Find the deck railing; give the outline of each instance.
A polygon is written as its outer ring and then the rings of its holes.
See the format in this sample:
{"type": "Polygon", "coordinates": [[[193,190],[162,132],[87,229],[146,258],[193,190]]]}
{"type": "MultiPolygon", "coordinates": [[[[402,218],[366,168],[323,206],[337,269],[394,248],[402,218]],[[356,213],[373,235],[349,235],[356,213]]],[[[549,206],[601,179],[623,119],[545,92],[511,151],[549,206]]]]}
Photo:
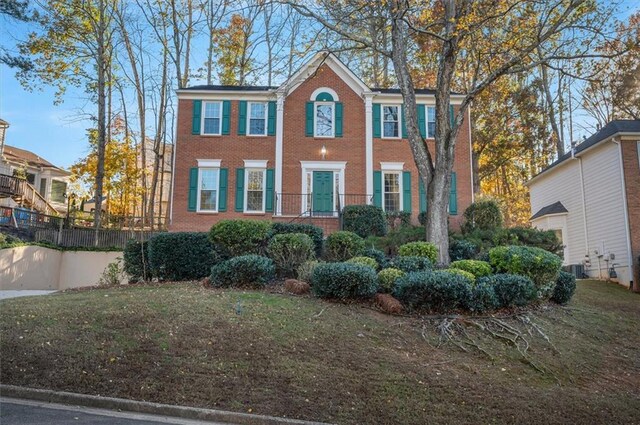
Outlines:
{"type": "Polygon", "coordinates": [[[17,177],[3,174],[0,174],[0,195],[6,197],[19,197],[20,202],[28,204],[33,209],[41,213],[54,216],[58,215],[57,211],[28,181],[17,177]]]}

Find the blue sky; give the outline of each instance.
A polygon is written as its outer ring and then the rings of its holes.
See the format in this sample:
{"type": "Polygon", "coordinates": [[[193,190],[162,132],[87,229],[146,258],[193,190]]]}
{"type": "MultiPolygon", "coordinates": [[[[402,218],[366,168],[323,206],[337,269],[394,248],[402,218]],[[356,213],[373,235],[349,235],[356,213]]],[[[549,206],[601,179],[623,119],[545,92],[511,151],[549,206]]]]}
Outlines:
{"type": "MultiPolygon", "coordinates": [[[[86,98],[82,89],[70,89],[64,98],[64,102],[54,106],[54,89],[47,87],[41,87],[32,91],[25,90],[15,76],[15,71],[0,64],[0,117],[11,124],[6,135],[6,143],[32,151],[60,167],[68,167],[89,151],[85,131],[91,124],[88,120],[82,119],[81,110],[86,107],[86,98]]],[[[4,46],[11,48],[15,41],[25,36],[29,30],[29,25],[19,24],[0,18],[0,37],[4,46]]],[[[640,9],[640,0],[624,0],[621,5],[618,19],[624,20],[634,11],[640,9]]]]}

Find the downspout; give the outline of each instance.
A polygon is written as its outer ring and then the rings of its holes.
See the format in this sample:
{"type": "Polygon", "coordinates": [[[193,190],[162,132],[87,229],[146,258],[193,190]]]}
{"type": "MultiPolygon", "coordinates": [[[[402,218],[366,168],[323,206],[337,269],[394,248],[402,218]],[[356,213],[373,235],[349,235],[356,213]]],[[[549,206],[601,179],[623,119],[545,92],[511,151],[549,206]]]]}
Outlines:
{"type": "Polygon", "coordinates": [[[577,159],[579,163],[579,169],[580,185],[582,205],[583,225],[583,230],[585,242],[585,255],[588,256],[589,254],[589,249],[588,230],[586,208],[585,186],[584,182],[583,169],[582,158],[575,156],[575,145],[572,141],[571,151],[571,155],[572,159],[577,159]]]}
{"type": "Polygon", "coordinates": [[[471,113],[470,111],[471,107],[471,103],[467,110],[467,114],[468,114],[467,118],[468,130],[469,139],[470,163],[469,161],[470,166],[471,180],[470,178],[471,184],[471,202],[473,203],[475,202],[474,183],[473,160],[473,152],[471,120],[471,113]]]}
{"type": "Polygon", "coordinates": [[[620,164],[620,173],[622,192],[623,208],[624,214],[625,230],[627,245],[627,259],[630,275],[630,283],[629,288],[633,289],[631,283],[633,279],[634,273],[633,260],[631,247],[630,232],[630,227],[628,213],[626,188],[624,174],[622,146],[621,142],[619,138],[612,138],[613,142],[618,145],[620,164]]]}

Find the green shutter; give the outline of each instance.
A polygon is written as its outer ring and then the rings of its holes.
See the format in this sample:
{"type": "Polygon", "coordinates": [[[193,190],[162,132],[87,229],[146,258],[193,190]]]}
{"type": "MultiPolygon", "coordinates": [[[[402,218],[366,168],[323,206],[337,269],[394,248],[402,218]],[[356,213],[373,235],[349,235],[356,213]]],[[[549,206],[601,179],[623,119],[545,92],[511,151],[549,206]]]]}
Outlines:
{"type": "Polygon", "coordinates": [[[271,101],[269,102],[268,103],[268,112],[267,129],[267,133],[270,137],[275,135],[276,127],[276,103],[275,101],[271,101]]]}
{"type": "Polygon", "coordinates": [[[221,168],[219,178],[219,200],[218,211],[223,212],[227,210],[227,200],[228,178],[228,168],[221,168]]]}
{"type": "Polygon", "coordinates": [[[266,186],[265,197],[266,195],[265,204],[265,212],[273,212],[274,196],[274,169],[266,169],[266,186]]]}
{"type": "Polygon", "coordinates": [[[246,129],[247,107],[247,101],[240,101],[239,104],[239,110],[238,125],[237,134],[240,135],[245,135],[246,133],[246,129]]]}
{"type": "Polygon", "coordinates": [[[240,212],[244,211],[244,192],[245,172],[244,168],[236,168],[236,181],[235,204],[235,211],[240,212]]]}
{"type": "Polygon", "coordinates": [[[335,121],[336,119],[335,128],[335,137],[342,137],[343,135],[343,104],[340,102],[336,102],[335,105],[335,121]]]}
{"type": "Polygon", "coordinates": [[[420,206],[420,212],[424,212],[427,211],[427,198],[426,193],[422,179],[420,177],[419,182],[419,195],[420,203],[419,208],[420,206]]]}
{"type": "Polygon", "coordinates": [[[425,137],[426,139],[426,109],[425,105],[421,104],[419,104],[418,106],[417,104],[418,123],[420,134],[424,140],[425,137]]]}
{"type": "Polygon", "coordinates": [[[450,190],[449,209],[449,213],[452,215],[457,215],[457,182],[456,173],[452,171],[451,178],[450,190]]]}
{"type": "Polygon", "coordinates": [[[326,102],[330,102],[334,101],[334,100],[333,96],[329,93],[325,92],[321,92],[321,93],[317,95],[315,101],[326,102]]]}
{"type": "Polygon", "coordinates": [[[229,101],[223,101],[222,104],[223,109],[222,110],[222,135],[229,135],[230,133],[230,118],[231,102],[229,101]]]}
{"type": "Polygon", "coordinates": [[[449,105],[449,109],[450,121],[451,126],[453,126],[455,117],[454,114],[454,107],[453,105],[449,105]]]}
{"type": "Polygon", "coordinates": [[[309,137],[313,137],[314,135],[314,102],[306,102],[306,121],[305,136],[309,137]]]}
{"type": "Polygon", "coordinates": [[[373,176],[374,181],[374,185],[373,203],[375,206],[382,207],[382,171],[374,171],[373,176]]]}
{"type": "Polygon", "coordinates": [[[373,104],[372,107],[372,111],[373,121],[372,119],[373,127],[373,137],[376,138],[380,138],[381,136],[381,105],[379,104],[373,104]]]}
{"type": "Polygon", "coordinates": [[[199,168],[195,167],[190,168],[189,181],[188,204],[188,211],[196,211],[197,201],[197,196],[198,174],[198,169],[199,168]]]}
{"type": "Polygon", "coordinates": [[[401,107],[401,124],[402,138],[405,138],[405,140],[408,136],[406,123],[405,116],[405,109],[403,104],[401,107]]]}
{"type": "Polygon", "coordinates": [[[410,213],[412,209],[411,190],[411,174],[409,171],[405,171],[402,176],[403,178],[403,211],[410,213]]]}
{"type": "Polygon", "coordinates": [[[192,134],[197,135],[201,134],[201,118],[202,100],[194,100],[193,103],[192,129],[192,134]]]}

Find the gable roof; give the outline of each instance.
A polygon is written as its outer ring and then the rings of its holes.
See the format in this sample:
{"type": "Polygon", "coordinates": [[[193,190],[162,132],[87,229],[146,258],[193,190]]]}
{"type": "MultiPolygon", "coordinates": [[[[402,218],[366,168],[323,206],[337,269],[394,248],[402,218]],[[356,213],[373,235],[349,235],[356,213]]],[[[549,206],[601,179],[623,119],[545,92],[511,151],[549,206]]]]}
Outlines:
{"type": "Polygon", "coordinates": [[[606,125],[594,134],[573,148],[573,152],[570,150],[561,156],[559,158],[529,180],[527,184],[531,183],[535,179],[572,157],[602,142],[606,141],[615,136],[626,134],[640,134],[640,120],[613,120],[606,125]]]}
{"type": "Polygon", "coordinates": [[[243,86],[221,85],[198,85],[180,89],[180,90],[191,91],[203,90],[214,91],[249,91],[258,92],[262,91],[266,92],[271,91],[278,88],[275,86],[243,86]]]}
{"type": "Polygon", "coordinates": [[[546,206],[542,208],[531,217],[530,221],[547,215],[560,214],[564,213],[568,213],[568,211],[560,201],[554,203],[546,206]]]}
{"type": "Polygon", "coordinates": [[[25,163],[32,167],[43,168],[49,168],[57,170],[66,174],[71,174],[67,171],[54,165],[45,159],[30,151],[5,144],[3,155],[5,160],[16,163],[25,163]]]}

